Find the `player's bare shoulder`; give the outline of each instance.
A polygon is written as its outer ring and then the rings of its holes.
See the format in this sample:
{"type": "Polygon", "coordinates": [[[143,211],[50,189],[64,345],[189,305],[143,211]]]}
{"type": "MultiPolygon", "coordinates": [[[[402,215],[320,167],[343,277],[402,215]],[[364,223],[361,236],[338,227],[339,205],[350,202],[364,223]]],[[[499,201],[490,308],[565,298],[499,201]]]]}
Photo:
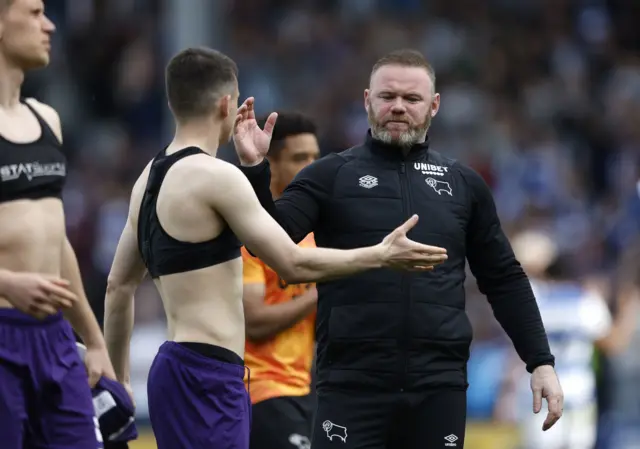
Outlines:
{"type": "MultiPolygon", "coordinates": [[[[214,206],[219,203],[220,199],[238,198],[237,193],[238,184],[246,183],[245,189],[251,191],[250,185],[244,174],[235,166],[227,162],[203,153],[181,159],[170,168],[163,182],[163,190],[172,192],[172,196],[178,196],[191,201],[195,200],[209,206],[214,206]]],[[[129,212],[129,220],[136,226],[141,205],[149,177],[152,161],[144,169],[132,188],[129,212]]]]}
{"type": "Polygon", "coordinates": [[[202,154],[183,159],[179,164],[171,168],[181,172],[178,175],[188,188],[190,193],[203,199],[208,202],[213,198],[222,195],[233,195],[234,186],[239,182],[245,181],[248,185],[248,181],[245,176],[237,167],[230,163],[210,156],[205,154],[202,154]]]}
{"type": "Polygon", "coordinates": [[[45,121],[49,126],[55,135],[58,139],[61,144],[63,140],[61,120],[59,115],[57,111],[51,106],[40,101],[34,98],[26,98],[25,100],[45,121]]]}

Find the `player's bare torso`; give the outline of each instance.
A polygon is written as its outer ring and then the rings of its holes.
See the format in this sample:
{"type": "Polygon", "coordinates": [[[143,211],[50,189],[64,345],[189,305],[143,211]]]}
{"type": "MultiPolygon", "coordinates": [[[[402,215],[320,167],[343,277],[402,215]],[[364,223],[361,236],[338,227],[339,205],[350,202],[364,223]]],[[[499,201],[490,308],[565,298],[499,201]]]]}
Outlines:
{"type": "MultiPolygon", "coordinates": [[[[244,315],[242,301],[242,259],[238,258],[224,263],[193,271],[163,276],[154,280],[163,302],[168,324],[168,340],[208,343],[228,348],[242,357],[244,353],[245,338],[244,329],[244,315]]],[[[158,194],[157,213],[161,225],[166,232],[175,239],[186,242],[201,242],[213,239],[223,231],[226,225],[222,218],[216,213],[207,201],[206,189],[211,188],[211,177],[216,165],[226,163],[207,155],[202,154],[188,157],[179,161],[169,169],[158,194]]],[[[139,209],[148,179],[150,165],[148,164],[132,190],[130,220],[137,230],[139,209]]]]}
{"type": "MultiPolygon", "coordinates": [[[[62,250],[65,238],[65,220],[62,201],[56,198],[45,198],[36,200],[19,200],[0,203],[0,267],[14,271],[27,271],[60,276],[62,250]]],[[[0,135],[10,142],[21,144],[38,141],[43,131],[36,118],[23,104],[18,110],[9,112],[0,109],[0,135]]],[[[59,131],[53,123],[56,120],[51,117],[51,110],[36,101],[31,104],[51,126],[56,135],[59,131]]],[[[0,297],[0,308],[13,307],[6,299],[0,297]]]]}

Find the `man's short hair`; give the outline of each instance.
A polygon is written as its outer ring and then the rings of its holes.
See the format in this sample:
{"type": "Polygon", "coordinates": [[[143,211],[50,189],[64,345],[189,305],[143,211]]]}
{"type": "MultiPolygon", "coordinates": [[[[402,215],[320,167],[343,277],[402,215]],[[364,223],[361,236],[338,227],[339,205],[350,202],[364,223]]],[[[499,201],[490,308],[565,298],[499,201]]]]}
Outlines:
{"type": "Polygon", "coordinates": [[[434,69],[426,59],[423,54],[416,50],[410,49],[400,49],[391,52],[383,56],[374,64],[371,72],[371,76],[379,69],[384,66],[395,65],[405,67],[416,67],[425,69],[431,78],[435,90],[436,77],[434,69]]]}
{"type": "MultiPolygon", "coordinates": [[[[303,114],[295,112],[278,113],[277,121],[273,131],[271,143],[267,156],[277,158],[284,147],[286,138],[303,134],[317,134],[317,126],[311,118],[303,114]]],[[[266,116],[258,121],[260,128],[263,128],[266,121],[266,116]]]]}
{"type": "Polygon", "coordinates": [[[172,111],[177,119],[185,119],[201,117],[209,114],[213,109],[217,100],[223,95],[231,93],[237,79],[238,71],[237,65],[232,59],[220,52],[206,47],[197,47],[183,50],[174,56],[167,65],[166,72],[166,90],[168,101],[172,111]]]}

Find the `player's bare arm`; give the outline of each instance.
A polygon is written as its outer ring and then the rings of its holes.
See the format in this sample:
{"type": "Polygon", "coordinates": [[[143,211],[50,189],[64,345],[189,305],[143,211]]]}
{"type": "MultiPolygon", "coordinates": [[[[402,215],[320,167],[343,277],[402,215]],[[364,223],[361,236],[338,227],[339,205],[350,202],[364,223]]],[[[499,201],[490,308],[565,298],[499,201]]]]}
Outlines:
{"type": "Polygon", "coordinates": [[[85,363],[88,372],[90,385],[94,387],[102,376],[115,379],[112,365],[107,353],[105,341],[100,328],[86,296],[76,255],[69,241],[65,237],[61,258],[61,275],[70,282],[70,289],[79,298],[74,306],[64,311],[65,318],[70,322],[75,331],[79,334],[87,348],[85,363]]]}
{"type": "Polygon", "coordinates": [[[196,156],[202,160],[201,169],[194,172],[193,182],[198,184],[196,191],[201,193],[210,206],[221,215],[241,241],[255,254],[278,273],[288,283],[312,282],[346,276],[366,270],[383,267],[407,269],[429,269],[435,265],[444,262],[447,258],[445,249],[420,244],[407,239],[406,234],[417,222],[418,217],[414,216],[394,231],[376,246],[351,250],[339,250],[323,248],[303,248],[296,246],[286,233],[268,213],[261,206],[248,180],[237,167],[219,160],[209,159],[205,156],[196,156]]]}
{"type": "MultiPolygon", "coordinates": [[[[78,299],[73,306],[64,310],[64,314],[74,329],[82,339],[87,347],[87,356],[85,360],[91,386],[94,386],[102,375],[112,378],[116,378],[106,350],[106,345],[102,333],[86,296],[78,263],[73,247],[65,235],[61,255],[61,277],[69,281],[69,288],[78,299]]],[[[61,143],[63,142],[61,123],[58,113],[52,107],[34,99],[25,100],[36,109],[48,123],[51,129],[61,143]]]]}
{"type": "MultiPolygon", "coordinates": [[[[221,213],[243,243],[290,283],[331,279],[374,268],[386,267],[412,269],[432,269],[434,265],[444,262],[447,258],[445,249],[419,244],[406,238],[406,234],[418,221],[416,214],[386,237],[381,244],[372,247],[346,251],[304,248],[297,247],[280,227],[261,206],[249,182],[236,167],[226,167],[222,164],[209,164],[212,171],[220,172],[226,187],[211,194],[211,202],[214,209],[221,213]],[[244,217],[246,221],[242,221],[243,214],[251,214],[251,218],[244,217]],[[270,262],[275,258],[278,265],[270,262]],[[260,253],[268,252],[264,258],[260,253]]],[[[270,114],[262,130],[257,124],[254,107],[254,97],[248,97],[239,109],[234,123],[233,140],[242,165],[253,165],[260,162],[267,153],[277,118],[277,113],[270,114]]]]}
{"type": "MultiPolygon", "coordinates": [[[[145,276],[147,271],[138,249],[137,242],[136,224],[133,220],[138,216],[130,211],[128,219],[120,238],[108,278],[105,302],[104,328],[105,338],[109,354],[113,363],[115,372],[118,380],[126,385],[130,382],[129,356],[130,342],[134,324],[134,294],[145,276]]],[[[145,170],[134,186],[131,204],[139,204],[140,200],[138,193],[145,187],[141,180],[146,180],[149,170],[145,170]]]]}
{"type": "Polygon", "coordinates": [[[317,304],[317,292],[314,287],[292,300],[277,304],[265,304],[265,285],[261,283],[245,283],[243,287],[243,297],[246,331],[247,338],[255,342],[267,340],[275,336],[294,325],[314,311],[317,304]]]}

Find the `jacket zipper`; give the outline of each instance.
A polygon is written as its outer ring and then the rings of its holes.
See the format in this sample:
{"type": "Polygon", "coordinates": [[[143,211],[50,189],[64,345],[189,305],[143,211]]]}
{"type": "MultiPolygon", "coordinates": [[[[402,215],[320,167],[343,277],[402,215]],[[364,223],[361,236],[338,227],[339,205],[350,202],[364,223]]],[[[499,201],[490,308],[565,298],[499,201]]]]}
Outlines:
{"type": "MultiPolygon", "coordinates": [[[[408,374],[408,367],[410,332],[410,324],[409,319],[411,311],[411,295],[409,283],[409,276],[406,272],[402,274],[402,285],[401,292],[404,309],[403,320],[400,339],[401,346],[403,370],[400,385],[400,391],[404,391],[406,387],[408,374]]],[[[411,207],[410,184],[406,168],[406,164],[403,160],[400,165],[400,172],[401,190],[403,206],[404,220],[408,220],[411,214],[411,207]]]]}

